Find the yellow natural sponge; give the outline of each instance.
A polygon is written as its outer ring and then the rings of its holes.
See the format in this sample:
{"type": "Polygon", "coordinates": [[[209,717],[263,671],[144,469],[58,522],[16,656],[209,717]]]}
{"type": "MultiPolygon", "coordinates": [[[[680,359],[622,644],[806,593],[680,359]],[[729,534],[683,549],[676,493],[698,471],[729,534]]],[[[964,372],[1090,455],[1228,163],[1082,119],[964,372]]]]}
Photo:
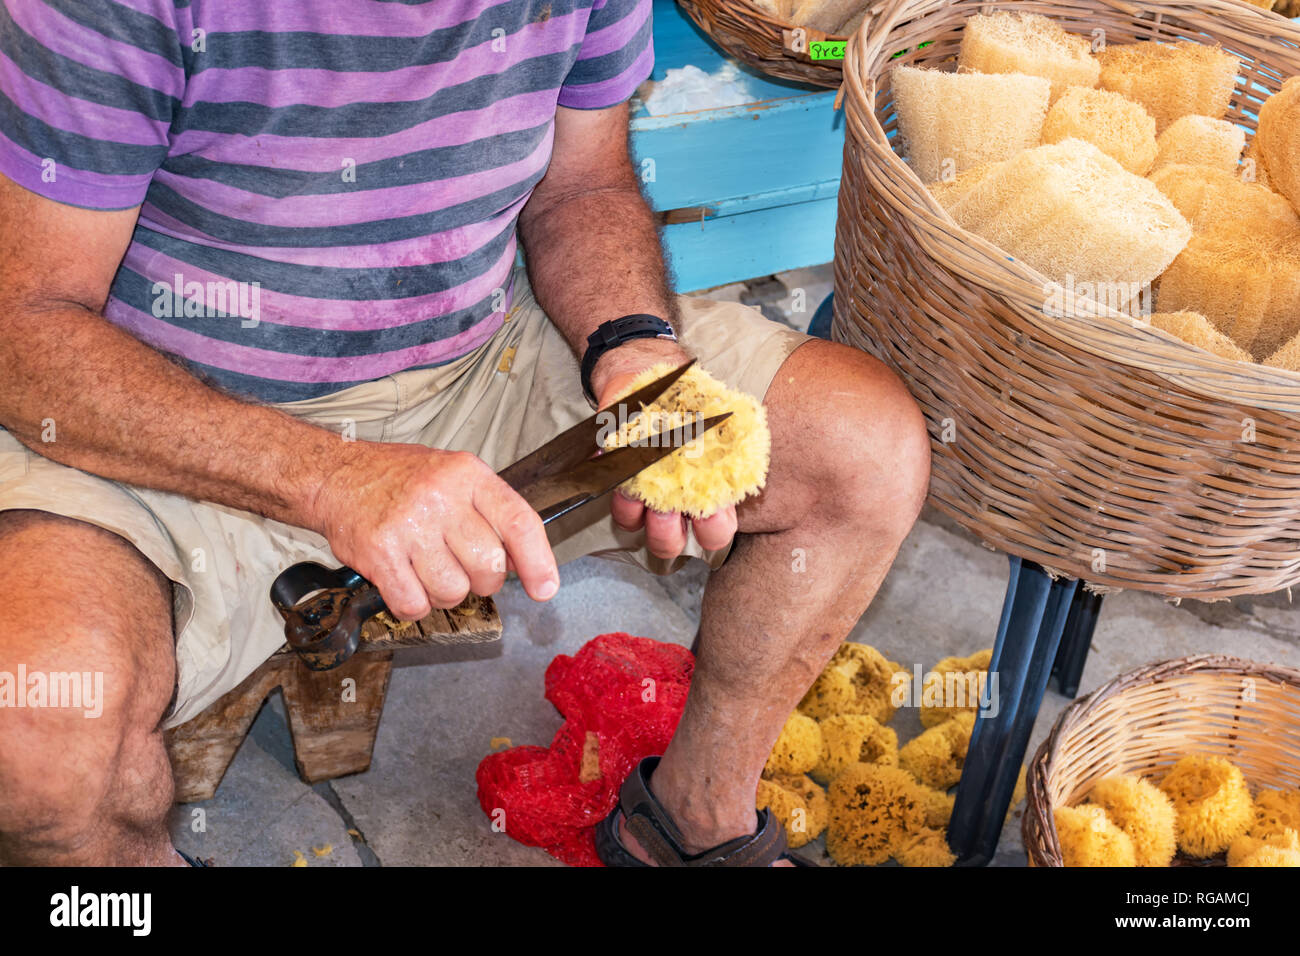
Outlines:
{"type": "Polygon", "coordinates": [[[1240,64],[1237,58],[1217,47],[1186,41],[1172,43],[1145,42],[1107,47],[1100,55],[1100,84],[1103,88],[1117,92],[1143,105],[1156,121],[1157,133],[1161,133],[1182,115],[1195,114],[1222,120],[1228,110],[1240,64]]]}
{"type": "MultiPolygon", "coordinates": [[[[955,794],[950,793],[923,786],[922,790],[924,798],[925,820],[926,827],[941,829],[947,828],[955,803],[955,794]]],[[[1018,801],[1013,796],[1013,804],[1018,801]]]]}
{"type": "Polygon", "coordinates": [[[953,865],[955,858],[947,843],[945,832],[927,827],[903,837],[894,850],[893,856],[903,867],[947,867],[953,865]]]}
{"type": "Polygon", "coordinates": [[[952,73],[897,65],[890,72],[903,150],[912,169],[924,183],[950,178],[984,162],[1004,160],[1039,142],[1047,109],[1049,84],[1040,78],[1021,75],[989,75],[970,73],[952,73]]]}
{"type": "Polygon", "coordinates": [[[1231,173],[1202,165],[1172,164],[1154,171],[1149,177],[1151,182],[1171,201],[1197,234],[1227,233],[1250,236],[1264,242],[1280,241],[1289,242],[1300,229],[1300,219],[1285,198],[1256,183],[1244,182],[1231,173]]]}
{"type": "Polygon", "coordinates": [[[1296,860],[1300,862],[1300,837],[1295,829],[1286,829],[1279,832],[1261,836],[1243,835],[1233,840],[1227,851],[1226,861],[1228,866],[1294,866],[1300,863],[1275,862],[1279,856],[1273,852],[1265,855],[1266,862],[1251,862],[1252,858],[1259,854],[1261,850],[1283,851],[1281,859],[1285,860],[1288,854],[1294,855],[1296,860]]]}
{"type": "Polygon", "coordinates": [[[1191,229],[1175,207],[1150,181],[1130,173],[1090,143],[1069,138],[1061,143],[1036,147],[998,164],[946,207],[953,219],[1044,274],[1049,280],[1115,284],[1136,289],[1156,278],[1173,260],[1191,237],[1191,229]]]}
{"type": "Polygon", "coordinates": [[[894,688],[906,680],[907,675],[897,663],[888,660],[872,646],[847,641],[838,649],[800,703],[799,710],[806,715],[819,719],[845,714],[868,714],[883,724],[889,721],[897,709],[892,700],[894,688]]]}
{"type": "Polygon", "coordinates": [[[1151,783],[1133,775],[1116,775],[1099,780],[1088,796],[1088,802],[1104,808],[1107,818],[1130,837],[1135,856],[1135,866],[1168,867],[1177,850],[1175,809],[1169,798],[1151,783]]]}
{"type": "Polygon", "coordinates": [[[760,810],[766,808],[781,821],[786,831],[788,845],[792,848],[804,846],[823,832],[829,820],[829,802],[825,792],[804,775],[786,775],[760,780],[756,797],[756,809],[760,810]]]}
{"type": "Polygon", "coordinates": [[[1254,800],[1254,817],[1249,832],[1251,836],[1259,838],[1282,833],[1289,829],[1300,832],[1300,790],[1264,789],[1259,791],[1254,800]]]}
{"type": "Polygon", "coordinates": [[[959,782],[975,719],[974,711],[963,712],[944,722],[928,729],[902,746],[899,752],[899,765],[923,784],[939,790],[945,790],[959,782]]]}
{"type": "Polygon", "coordinates": [[[1204,858],[1224,852],[1233,841],[1247,831],[1254,819],[1254,809],[1245,779],[1240,770],[1223,758],[1192,755],[1180,758],[1158,786],[1170,798],[1176,812],[1178,847],[1190,856],[1204,858]]]}
{"type": "Polygon", "coordinates": [[[1206,317],[1198,313],[1184,310],[1170,313],[1153,313],[1149,318],[1150,324],[1192,345],[1231,360],[1247,362],[1253,362],[1253,357],[1213,326],[1206,317]]]}
{"type": "Polygon", "coordinates": [[[1074,138],[1090,142],[1130,172],[1144,176],[1156,158],[1157,144],[1154,119],[1142,106],[1117,93],[1105,90],[1073,86],[1066,89],[1050,108],[1043,125],[1042,143],[1051,144],[1074,138]]]}
{"type": "MultiPolygon", "coordinates": [[[[764,406],[753,397],[725,386],[697,365],[692,367],[634,420],[625,424],[604,440],[605,448],[617,447],[672,429],[697,414],[707,418],[730,411],[730,418],[644,470],[621,486],[623,492],[659,512],[679,512],[694,517],[706,516],[758,492],[765,482],[770,456],[771,441],[764,406]]],[[[659,363],[642,373],[627,387],[627,394],[664,375],[674,367],[671,363],[659,363]]]]}
{"type": "Polygon", "coordinates": [[[876,865],[887,861],[907,837],[921,830],[925,823],[925,795],[910,774],[898,768],[862,763],[849,767],[834,780],[829,789],[830,819],[826,835],[826,848],[833,860],[840,865],[876,865]]]}
{"type": "Polygon", "coordinates": [[[1054,102],[1070,86],[1097,87],[1101,65],[1092,57],[1090,39],[1068,33],[1055,21],[1038,14],[996,12],[988,15],[976,15],[966,19],[958,58],[959,69],[989,74],[1017,73],[1041,77],[1050,81],[1050,97],[1054,102]]]}
{"type": "Polygon", "coordinates": [[[1205,166],[1230,174],[1236,174],[1245,144],[1245,131],[1238,125],[1227,120],[1189,114],[1174,120],[1157,138],[1157,154],[1152,170],[1171,164],[1183,164],[1205,166]]]}
{"type": "Polygon", "coordinates": [[[813,769],[821,759],[823,747],[822,732],[817,721],[796,711],[789,716],[768,758],[763,771],[764,776],[804,774],[813,769]]]}
{"type": "Polygon", "coordinates": [[[1300,850],[1265,845],[1254,852],[1236,865],[1246,867],[1300,867],[1300,850]]]}
{"type": "Polygon", "coordinates": [[[1255,141],[1258,147],[1258,155],[1268,169],[1269,185],[1287,198],[1296,209],[1300,211],[1300,76],[1293,76],[1284,83],[1279,91],[1268,98],[1259,109],[1257,130],[1255,141]]]}
{"type": "Polygon", "coordinates": [[[988,671],[993,649],[985,649],[964,657],[948,657],[939,661],[923,680],[919,717],[922,725],[928,728],[940,724],[961,712],[977,710],[981,696],[987,694],[988,671]]]}
{"type": "Polygon", "coordinates": [[[826,785],[848,766],[860,762],[876,763],[893,766],[898,765],[898,738],[894,730],[881,724],[875,717],[865,714],[842,714],[820,720],[822,751],[818,764],[811,770],[812,779],[826,785]]]}
{"type": "Polygon", "coordinates": [[[1255,232],[1215,232],[1196,235],[1161,276],[1157,301],[1161,312],[1191,310],[1202,314],[1220,331],[1260,362],[1269,359],[1300,331],[1300,231],[1290,240],[1265,237],[1262,230],[1255,232]]]}
{"type": "Polygon", "coordinates": [[[1130,837],[1107,818],[1106,812],[1101,806],[1085,804],[1077,807],[1058,807],[1053,814],[1064,865],[1068,867],[1131,867],[1136,865],[1135,851],[1130,837]]]}

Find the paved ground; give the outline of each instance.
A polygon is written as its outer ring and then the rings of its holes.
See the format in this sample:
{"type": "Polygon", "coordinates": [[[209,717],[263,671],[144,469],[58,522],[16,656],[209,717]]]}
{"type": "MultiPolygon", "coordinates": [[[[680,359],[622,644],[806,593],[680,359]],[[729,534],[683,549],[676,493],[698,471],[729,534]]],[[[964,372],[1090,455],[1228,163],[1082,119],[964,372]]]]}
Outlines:
{"type": "MultiPolygon", "coordinates": [[[[474,770],[495,736],[507,736],[516,744],[548,744],[561,720],[542,696],[542,674],[555,654],[574,652],[597,633],[622,630],[684,645],[693,639],[704,582],[702,565],[661,580],[614,562],[586,559],[564,567],[562,592],[546,606],[534,605],[513,583],[497,598],[506,629],[504,640],[479,658],[396,669],[370,771],[312,787],[300,782],[293,769],[288,735],[278,697],[266,705],[213,800],[175,808],[173,831],[179,848],[226,865],[288,866],[299,852],[312,865],[560,865],[545,854],[493,833],[475,798],[474,770]]],[[[905,544],[878,598],[850,637],[874,645],[907,669],[992,645],[1006,578],[1006,558],[981,546],[943,518],[927,512],[905,544]]],[[[1176,607],[1143,593],[1108,596],[1082,681],[1081,694],[1126,670],[1151,661],[1211,650],[1300,666],[1300,618],[1284,594],[1212,605],[1186,602],[1176,607]]],[[[777,283],[727,287],[711,294],[750,301],[772,316],[805,326],[831,284],[827,267],[784,274],[777,283]]],[[[996,863],[1023,866],[1018,810],[1005,832],[996,863]]],[[[1067,701],[1049,689],[1030,745],[1032,754],[1067,701]]],[[[904,710],[893,721],[903,740],[921,728],[913,712],[904,710]]]]}

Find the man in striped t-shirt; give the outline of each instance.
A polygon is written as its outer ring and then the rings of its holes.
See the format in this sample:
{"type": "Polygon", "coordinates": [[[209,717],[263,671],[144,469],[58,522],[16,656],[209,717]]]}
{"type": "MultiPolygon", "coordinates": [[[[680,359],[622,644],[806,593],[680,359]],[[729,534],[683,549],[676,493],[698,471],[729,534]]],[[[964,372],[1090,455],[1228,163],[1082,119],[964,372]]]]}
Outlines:
{"type": "Polygon", "coordinates": [[[652,217],[640,196],[626,148],[629,97],[652,68],[650,0],[0,0],[0,576],[9,611],[0,618],[0,862],[174,863],[164,819],[172,792],[160,730],[187,721],[252,672],[283,640],[267,591],[273,576],[294,561],[346,562],[376,583],[395,614],[409,619],[500,588],[508,565],[534,600],[548,600],[560,586],[556,564],[585,553],[620,552],[661,573],[696,555],[720,567],[706,593],[694,690],[679,730],[653,777],[653,797],[682,832],[682,847],[644,846],[615,820],[614,862],[696,853],[736,839],[742,860],[769,863],[781,850],[769,827],[753,837],[755,783],[784,719],[869,601],[915,516],[925,490],[929,447],[919,413],[896,378],[859,351],[809,340],[740,306],[671,296],[652,217]],[[716,376],[766,399],[774,443],[768,486],[762,496],[700,520],[649,512],[621,495],[569,526],[552,548],[535,513],[493,473],[589,413],[578,362],[597,328],[628,315],[652,315],[654,335],[598,348],[586,382],[606,402],[647,366],[694,355],[716,376]],[[23,673],[94,672],[104,676],[99,718],[62,708],[16,710],[12,678],[23,673]]]}

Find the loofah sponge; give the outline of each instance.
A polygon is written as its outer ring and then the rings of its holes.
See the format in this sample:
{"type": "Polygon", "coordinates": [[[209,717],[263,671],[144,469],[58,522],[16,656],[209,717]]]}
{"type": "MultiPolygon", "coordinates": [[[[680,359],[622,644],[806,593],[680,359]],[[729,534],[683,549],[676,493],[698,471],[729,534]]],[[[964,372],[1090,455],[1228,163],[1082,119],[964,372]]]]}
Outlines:
{"type": "Polygon", "coordinates": [[[811,771],[812,778],[821,784],[828,784],[847,767],[858,762],[876,763],[891,766],[898,766],[898,738],[894,730],[881,724],[876,718],[865,714],[843,714],[823,719],[820,723],[822,750],[819,762],[811,771]]]}
{"type": "Polygon", "coordinates": [[[926,797],[911,775],[898,768],[860,763],[848,768],[837,777],[829,788],[830,818],[826,836],[826,849],[835,862],[842,865],[877,865],[886,861],[908,836],[924,829],[926,797]]]}
{"type": "Polygon", "coordinates": [[[796,25],[808,27],[830,34],[835,34],[838,28],[857,13],[864,0],[795,0],[789,20],[796,25]]]}
{"type": "Polygon", "coordinates": [[[1107,818],[1130,838],[1135,856],[1135,866],[1168,867],[1176,852],[1176,824],[1174,807],[1166,795],[1146,780],[1130,775],[1116,775],[1099,781],[1088,796],[1088,802],[1104,808],[1107,818]]]}
{"type": "Polygon", "coordinates": [[[1108,819],[1104,808],[1094,805],[1084,805],[1077,807],[1058,807],[1053,814],[1064,865],[1068,867],[1131,867],[1136,865],[1134,846],[1129,836],[1108,819]]]}
{"type": "Polygon", "coordinates": [[[1260,837],[1243,835],[1233,840],[1227,851],[1226,861],[1228,866],[1300,866],[1300,837],[1295,829],[1285,829],[1279,832],[1260,837]],[[1266,854],[1265,859],[1270,862],[1250,862],[1263,849],[1268,849],[1283,852],[1266,854]],[[1279,859],[1285,860],[1293,856],[1296,862],[1273,862],[1279,859]]]}
{"type": "Polygon", "coordinates": [[[1233,840],[1245,833],[1254,819],[1254,809],[1246,782],[1240,770],[1221,757],[1185,756],[1178,761],[1158,786],[1172,801],[1177,817],[1177,838],[1179,848],[1190,856],[1201,858],[1213,856],[1226,850],[1233,840]]]}
{"type": "Polygon", "coordinates": [[[902,746],[899,752],[899,764],[923,784],[939,790],[945,790],[959,782],[975,719],[974,711],[966,711],[925,731],[902,746]]]}
{"type": "Polygon", "coordinates": [[[1157,154],[1152,170],[1172,164],[1183,164],[1205,166],[1230,174],[1236,174],[1245,144],[1245,131],[1239,126],[1227,120],[1189,114],[1174,120],[1157,138],[1157,154]]]}
{"type": "Polygon", "coordinates": [[[1279,91],[1268,98],[1259,109],[1256,139],[1259,158],[1267,168],[1270,187],[1285,196],[1296,209],[1300,211],[1300,76],[1293,76],[1284,83],[1279,91]]]}
{"type": "Polygon", "coordinates": [[[921,709],[919,715],[922,725],[928,728],[936,726],[965,711],[976,711],[987,680],[987,671],[991,661],[992,649],[985,649],[964,657],[948,657],[940,660],[930,672],[943,678],[943,700],[950,702],[951,706],[927,702],[930,696],[928,675],[923,685],[921,709]],[[966,702],[961,706],[956,705],[958,683],[966,702]],[[969,675],[976,675],[973,685],[969,675]],[[970,693],[971,689],[975,691],[974,698],[970,693]],[[949,694],[950,687],[953,693],[949,694]]]}
{"type": "Polygon", "coordinates": [[[1090,142],[1130,172],[1144,176],[1156,158],[1157,144],[1154,119],[1143,107],[1119,94],[1105,90],[1073,86],[1065,90],[1048,111],[1043,127],[1042,143],[1051,144],[1074,138],[1090,142]]]}
{"type": "Polygon", "coordinates": [[[762,774],[766,777],[803,774],[813,769],[821,759],[823,747],[822,732],[817,721],[796,711],[789,716],[767,760],[762,774]]]}
{"type": "MultiPolygon", "coordinates": [[[[604,440],[605,448],[614,448],[673,428],[696,413],[709,417],[730,411],[732,417],[639,473],[621,486],[623,492],[659,512],[679,512],[694,517],[708,516],[759,491],[764,485],[769,462],[771,441],[764,408],[757,399],[723,385],[696,364],[640,415],[604,440]]],[[[626,389],[628,394],[673,369],[671,363],[659,363],[642,373],[626,389]]]]}
{"type": "Polygon", "coordinates": [[[1171,43],[1146,42],[1108,47],[1100,54],[1100,84],[1103,88],[1117,92],[1143,105],[1156,121],[1158,134],[1180,117],[1191,113],[1221,120],[1228,110],[1240,64],[1236,57],[1216,47],[1188,41],[1171,43]]]}
{"type": "Polygon", "coordinates": [[[955,857],[948,846],[944,832],[927,827],[904,837],[894,850],[894,857],[903,867],[947,867],[953,865],[955,857]]]}
{"type": "Polygon", "coordinates": [[[1086,38],[1067,33],[1060,25],[1045,16],[1034,14],[996,12],[989,15],[976,15],[966,19],[958,59],[959,69],[989,74],[1019,73],[1046,78],[1050,83],[1050,100],[1055,101],[1069,86],[1097,87],[1101,67],[1092,55],[1090,41],[1086,38]]]}
{"type": "Polygon", "coordinates": [[[825,831],[829,818],[829,801],[825,792],[804,775],[785,775],[760,780],[756,797],[756,810],[767,809],[782,822],[786,830],[788,844],[792,849],[804,846],[825,831]]]}
{"type": "Polygon", "coordinates": [[[847,641],[838,649],[800,703],[799,710],[806,715],[819,719],[845,714],[868,714],[883,724],[892,718],[896,710],[892,700],[894,688],[898,683],[894,675],[906,676],[898,664],[887,660],[873,646],[847,641]]]}
{"type": "Polygon", "coordinates": [[[1270,239],[1258,232],[1219,232],[1195,236],[1160,278],[1158,301],[1161,312],[1191,310],[1203,314],[1220,331],[1259,361],[1270,359],[1300,331],[1300,232],[1290,241],[1270,239]]]}
{"type": "Polygon", "coordinates": [[[1203,165],[1172,164],[1158,169],[1149,176],[1150,180],[1173,204],[1198,234],[1225,233],[1241,234],[1248,233],[1264,242],[1290,242],[1300,229],[1300,218],[1283,197],[1256,183],[1244,182],[1235,175],[1203,165]]]}
{"type": "Polygon", "coordinates": [[[1039,142],[1047,109],[1049,84],[1041,78],[1022,75],[987,75],[971,73],[949,73],[900,65],[891,70],[891,80],[904,152],[913,171],[925,183],[951,178],[981,163],[1007,159],[1039,142]]]}
{"type": "Polygon", "coordinates": [[[1300,832],[1300,791],[1275,789],[1260,790],[1254,800],[1254,818],[1248,835],[1259,838],[1281,833],[1289,829],[1300,832]]]}
{"type": "Polygon", "coordinates": [[[1259,151],[1258,137],[1254,137],[1244,152],[1241,173],[1242,181],[1254,182],[1263,187],[1275,192],[1259,151]]]}
{"type": "Polygon", "coordinates": [[[1192,345],[1228,359],[1245,362],[1253,362],[1253,357],[1213,326],[1205,316],[1190,310],[1170,313],[1153,313],[1149,318],[1150,324],[1192,345]]]}
{"type": "Polygon", "coordinates": [[[997,165],[947,207],[955,221],[1020,259],[1058,283],[1105,283],[1137,292],[1167,267],[1191,238],[1191,228],[1166,197],[1151,182],[1130,173],[1090,143],[1071,138],[1062,142],[1030,149],[997,165]]]}

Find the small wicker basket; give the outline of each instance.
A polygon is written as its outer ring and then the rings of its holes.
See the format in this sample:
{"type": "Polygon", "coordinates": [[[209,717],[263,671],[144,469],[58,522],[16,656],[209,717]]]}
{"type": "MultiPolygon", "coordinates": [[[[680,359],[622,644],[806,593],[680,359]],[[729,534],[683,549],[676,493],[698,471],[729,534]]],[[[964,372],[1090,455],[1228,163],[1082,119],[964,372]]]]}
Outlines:
{"type": "MultiPolygon", "coordinates": [[[[733,57],[761,72],[784,79],[831,88],[840,87],[842,79],[842,60],[813,60],[809,52],[812,43],[829,40],[844,41],[847,37],[828,34],[811,28],[801,27],[775,19],[743,0],[678,0],[679,4],[697,25],[733,57]]],[[[873,10],[867,17],[868,23],[875,14],[873,10]]]]}
{"type": "Polygon", "coordinates": [[[1119,677],[1073,703],[1060,716],[1029,766],[1022,835],[1031,866],[1063,866],[1054,820],[1054,809],[1079,803],[1098,780],[1115,773],[1159,778],[1181,757],[1194,754],[1227,758],[1241,770],[1253,790],[1263,787],[1296,789],[1300,782],[1300,669],[1219,655],[1199,655],[1149,665],[1119,677]]]}
{"type": "Polygon", "coordinates": [[[900,372],[927,416],[933,440],[932,503],[991,545],[1090,584],[1206,599],[1278,590],[1300,582],[1300,374],[1220,358],[1103,307],[1052,318],[1043,312],[1044,276],[956,224],[890,145],[896,127],[888,71],[893,62],[942,66],[957,54],[965,17],[998,8],[1045,13],[1083,36],[1102,28],[1109,44],[1182,38],[1221,43],[1244,60],[1229,117],[1252,128],[1262,89],[1271,95],[1288,75],[1300,74],[1300,26],[1235,0],[1172,2],[1109,0],[991,3],[980,0],[889,0],[848,43],[843,86],[846,140],[836,236],[834,338],[869,351],[900,372]]]}

